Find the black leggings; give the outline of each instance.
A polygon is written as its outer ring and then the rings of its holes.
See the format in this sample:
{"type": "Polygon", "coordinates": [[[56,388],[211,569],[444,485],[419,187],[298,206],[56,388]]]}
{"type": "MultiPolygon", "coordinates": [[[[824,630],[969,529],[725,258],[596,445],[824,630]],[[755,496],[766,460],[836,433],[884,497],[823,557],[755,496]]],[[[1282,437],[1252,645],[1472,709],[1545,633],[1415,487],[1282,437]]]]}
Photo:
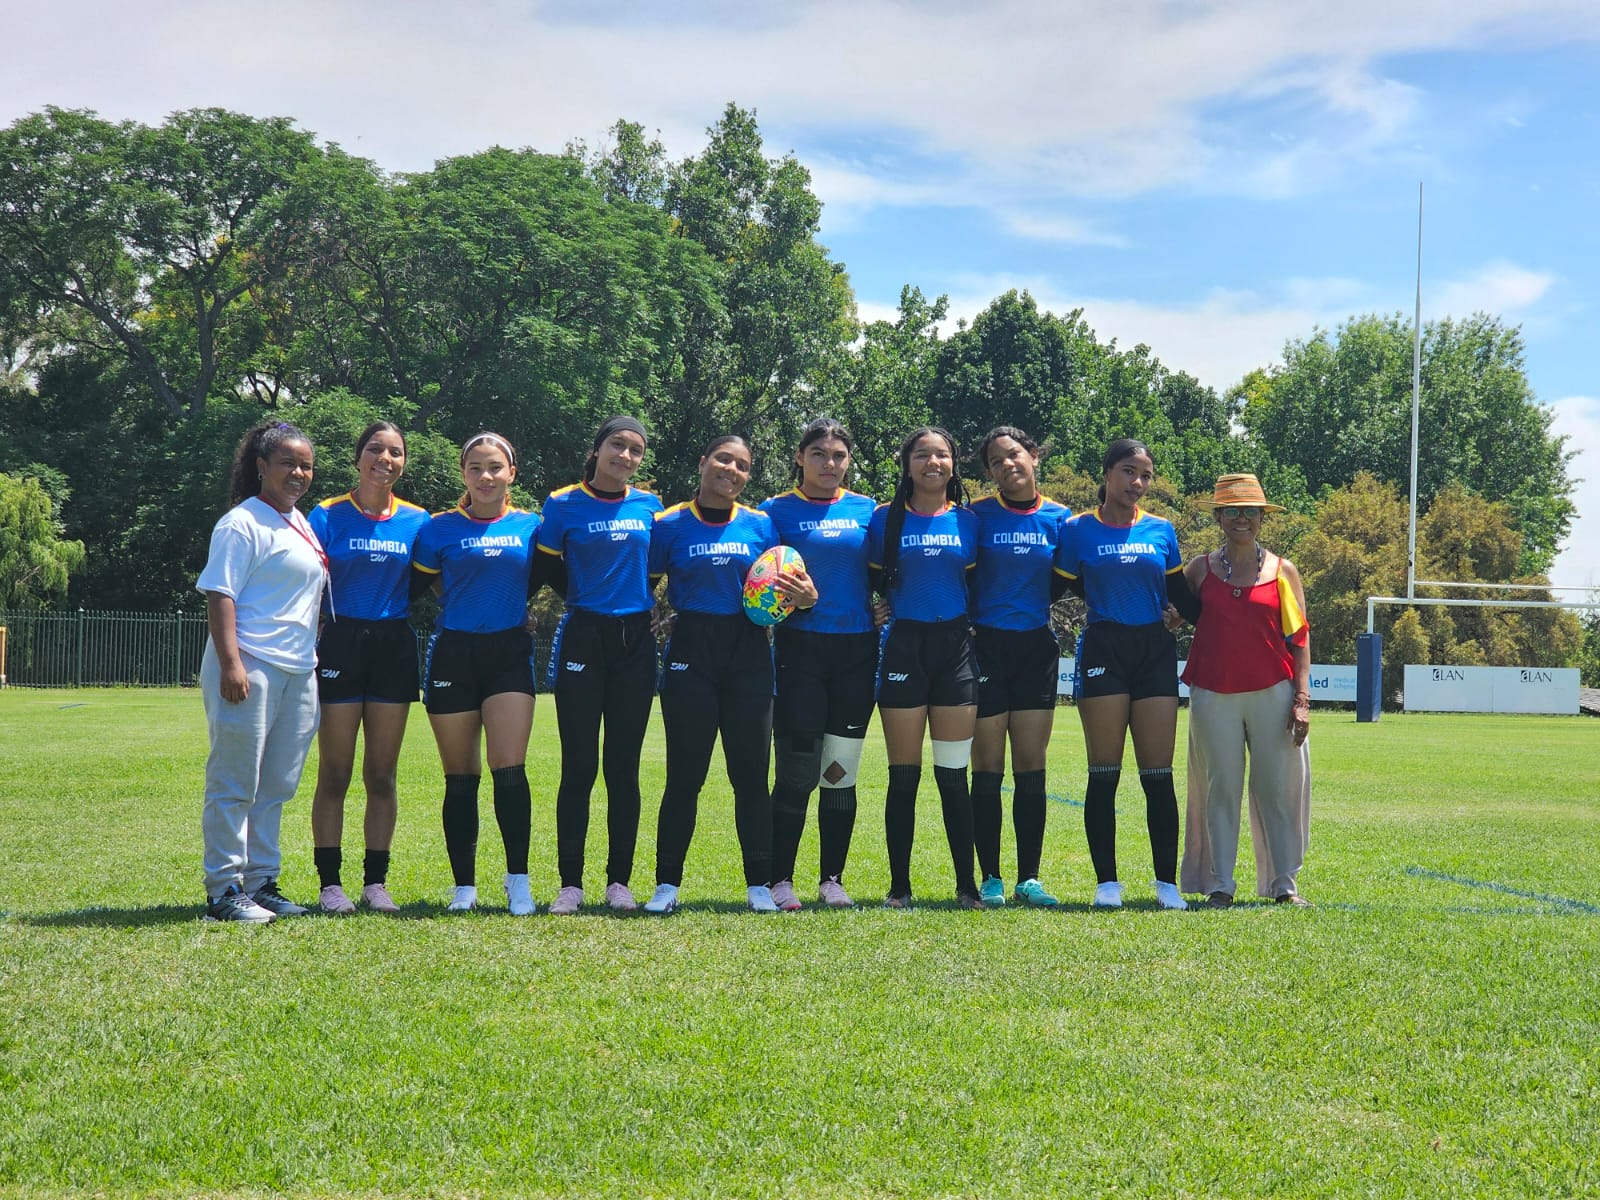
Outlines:
{"type": "Polygon", "coordinates": [[[707,776],[713,747],[719,732],[735,805],[735,818],[747,887],[769,884],[771,871],[772,816],[768,777],[770,750],[773,671],[770,650],[765,633],[741,615],[722,617],[689,612],[681,614],[668,649],[660,700],[666,738],[667,777],[658,820],[656,882],[681,886],[684,863],[696,823],[699,794],[707,776]]]}
{"type": "Polygon", "coordinates": [[[640,819],[639,763],[654,690],[657,659],[649,612],[614,618],[575,610],[565,619],[553,649],[557,719],[562,752],[561,773],[556,804],[558,864],[562,886],[582,887],[592,791],[601,766],[600,729],[605,726],[603,767],[607,794],[608,853],[607,882],[630,882],[640,819]]]}

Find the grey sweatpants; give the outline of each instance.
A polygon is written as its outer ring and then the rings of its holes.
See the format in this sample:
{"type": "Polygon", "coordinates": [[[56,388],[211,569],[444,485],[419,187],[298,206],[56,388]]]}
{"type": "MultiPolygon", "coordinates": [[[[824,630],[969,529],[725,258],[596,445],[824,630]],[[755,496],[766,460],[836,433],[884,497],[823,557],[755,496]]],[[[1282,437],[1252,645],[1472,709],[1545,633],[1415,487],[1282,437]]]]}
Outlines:
{"type": "Polygon", "coordinates": [[[210,738],[202,819],[205,884],[208,897],[215,898],[235,883],[251,893],[278,876],[281,863],[279,838],[282,809],[297,789],[310,745],[318,726],[319,710],[315,671],[290,673],[242,653],[249,682],[249,695],[236,705],[223,699],[220,692],[220,661],[208,640],[199,675],[210,738]]]}

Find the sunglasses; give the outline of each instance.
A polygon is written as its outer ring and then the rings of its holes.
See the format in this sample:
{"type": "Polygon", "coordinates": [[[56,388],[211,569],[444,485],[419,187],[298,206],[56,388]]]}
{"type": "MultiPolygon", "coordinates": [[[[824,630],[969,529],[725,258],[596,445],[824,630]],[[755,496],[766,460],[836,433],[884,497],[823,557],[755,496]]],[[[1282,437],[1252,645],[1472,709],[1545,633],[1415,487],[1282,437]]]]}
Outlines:
{"type": "Polygon", "coordinates": [[[1229,520],[1245,517],[1260,518],[1264,510],[1256,506],[1224,506],[1217,510],[1224,519],[1229,520]]]}

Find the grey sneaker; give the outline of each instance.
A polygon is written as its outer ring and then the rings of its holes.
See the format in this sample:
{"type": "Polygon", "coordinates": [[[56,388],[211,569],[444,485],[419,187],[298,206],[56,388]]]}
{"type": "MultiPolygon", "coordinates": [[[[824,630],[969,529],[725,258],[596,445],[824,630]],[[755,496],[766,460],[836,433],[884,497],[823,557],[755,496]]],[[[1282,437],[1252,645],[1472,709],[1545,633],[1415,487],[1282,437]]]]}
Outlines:
{"type": "Polygon", "coordinates": [[[321,888],[319,896],[319,907],[325,913],[336,915],[352,915],[357,909],[339,884],[335,884],[321,888]]]}
{"type": "Polygon", "coordinates": [[[837,908],[849,908],[854,906],[854,902],[838,879],[831,878],[822,881],[819,887],[819,901],[828,907],[837,908]]]}
{"type": "Polygon", "coordinates": [[[276,916],[287,917],[307,915],[308,909],[291,901],[281,893],[275,879],[267,882],[254,892],[251,897],[257,905],[276,916]]]}
{"type": "Polygon", "coordinates": [[[584,895],[581,888],[573,886],[567,886],[559,889],[555,899],[551,904],[548,911],[552,915],[574,915],[578,913],[583,901],[584,895]]]}
{"type": "Polygon", "coordinates": [[[274,913],[258,904],[237,885],[232,885],[216,898],[208,898],[205,917],[208,921],[224,921],[250,923],[270,923],[276,919],[274,913]]]}
{"type": "Polygon", "coordinates": [[[362,901],[373,911],[385,913],[397,913],[401,911],[390,895],[384,883],[365,884],[362,893],[362,901]]]}
{"type": "Polygon", "coordinates": [[[619,912],[631,912],[637,908],[637,903],[627,885],[614,881],[607,885],[605,893],[605,902],[611,910],[619,912]]]}
{"type": "Polygon", "coordinates": [[[799,911],[803,907],[790,880],[783,880],[771,887],[771,897],[781,911],[788,912],[799,911]]]}

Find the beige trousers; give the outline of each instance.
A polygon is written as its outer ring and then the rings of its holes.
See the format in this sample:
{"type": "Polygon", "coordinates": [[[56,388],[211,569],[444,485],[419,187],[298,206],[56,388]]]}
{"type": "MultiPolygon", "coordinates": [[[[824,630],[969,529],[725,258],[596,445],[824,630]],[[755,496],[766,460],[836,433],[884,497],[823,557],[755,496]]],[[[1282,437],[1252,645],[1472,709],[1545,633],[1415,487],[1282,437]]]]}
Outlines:
{"type": "Polygon", "coordinates": [[[1235,867],[1238,855],[1241,799],[1245,789],[1246,750],[1249,755],[1249,819],[1256,860],[1256,893],[1273,898],[1293,893],[1309,842],[1310,794],[1309,739],[1297,748],[1288,725],[1293,689],[1288,679],[1267,690],[1231,694],[1191,688],[1188,745],[1187,815],[1180,885],[1186,894],[1236,893],[1235,867]]]}

